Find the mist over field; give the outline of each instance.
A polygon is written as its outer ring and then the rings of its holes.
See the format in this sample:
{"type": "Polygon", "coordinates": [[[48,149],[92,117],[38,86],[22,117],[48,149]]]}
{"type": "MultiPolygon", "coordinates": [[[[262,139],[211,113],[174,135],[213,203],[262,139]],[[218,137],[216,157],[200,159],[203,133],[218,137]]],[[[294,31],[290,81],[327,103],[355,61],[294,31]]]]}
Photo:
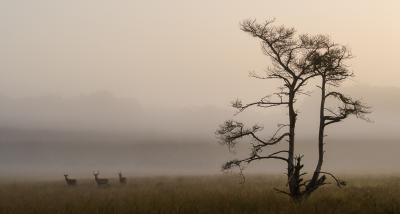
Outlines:
{"type": "MultiPolygon", "coordinates": [[[[118,169],[126,176],[167,175],[200,175],[219,174],[222,163],[233,159],[247,157],[252,140],[243,137],[238,145],[234,156],[227,147],[219,145],[214,133],[224,121],[231,118],[242,122],[249,127],[257,123],[265,126],[260,136],[267,139],[275,133],[278,124],[288,123],[287,108],[250,108],[235,116],[229,102],[239,98],[245,103],[255,102],[276,91],[283,84],[278,79],[260,80],[247,77],[250,71],[262,76],[272,61],[260,51],[260,40],[249,36],[239,28],[238,24],[247,18],[259,22],[276,19],[271,25],[297,29],[296,35],[328,35],[336,44],[348,45],[355,57],[345,62],[356,76],[345,82],[338,90],[355,98],[363,98],[366,104],[372,106],[373,112],[366,116],[374,120],[374,124],[352,118],[327,127],[323,169],[330,172],[351,173],[397,173],[400,169],[400,133],[398,129],[400,125],[400,86],[398,51],[400,47],[400,2],[393,0],[384,3],[371,1],[338,1],[334,4],[314,0],[300,1],[186,1],[179,0],[161,1],[65,1],[39,0],[32,1],[2,0],[0,7],[0,180],[64,179],[63,174],[69,174],[70,178],[94,178],[92,171],[100,171],[100,177],[117,177],[118,169]]],[[[304,171],[310,172],[316,168],[317,160],[319,89],[317,80],[310,80],[304,90],[311,92],[311,97],[301,96],[294,105],[299,112],[296,124],[295,154],[303,155],[304,171]]],[[[284,174],[287,166],[277,160],[253,162],[244,172],[284,174]]],[[[284,149],[288,145],[284,141],[276,146],[270,146],[265,154],[284,149]]]]}
{"type": "MultiPolygon", "coordinates": [[[[234,116],[234,108],[210,106],[177,108],[156,106],[145,107],[133,98],[119,98],[106,90],[70,98],[56,95],[48,95],[15,99],[4,96],[0,96],[0,168],[3,177],[12,178],[19,176],[53,179],[62,178],[62,173],[68,173],[75,177],[91,177],[93,170],[99,170],[103,176],[116,176],[117,170],[122,170],[126,176],[165,175],[216,174],[220,173],[220,166],[226,161],[248,155],[251,141],[247,138],[243,138],[238,145],[236,156],[230,153],[227,147],[219,145],[214,132],[224,120],[231,118],[244,122],[248,126],[258,123],[265,125],[261,137],[268,138],[275,132],[277,123],[287,123],[285,109],[254,111],[250,109],[234,116]]],[[[399,146],[398,117],[400,87],[379,87],[360,84],[352,87],[343,87],[341,91],[354,97],[361,98],[373,108],[373,113],[368,116],[375,121],[370,123],[354,118],[350,118],[344,122],[330,126],[327,130],[326,149],[324,167],[327,171],[350,173],[396,173],[400,168],[399,146]]],[[[306,97],[296,106],[300,110],[297,128],[296,154],[304,155],[305,170],[312,170],[317,162],[318,92],[314,92],[311,97],[306,97]]],[[[260,161],[247,167],[246,172],[272,173],[284,173],[285,166],[278,161],[260,161]]],[[[276,146],[270,146],[267,152],[278,151],[286,146],[284,141],[276,146]]]]}

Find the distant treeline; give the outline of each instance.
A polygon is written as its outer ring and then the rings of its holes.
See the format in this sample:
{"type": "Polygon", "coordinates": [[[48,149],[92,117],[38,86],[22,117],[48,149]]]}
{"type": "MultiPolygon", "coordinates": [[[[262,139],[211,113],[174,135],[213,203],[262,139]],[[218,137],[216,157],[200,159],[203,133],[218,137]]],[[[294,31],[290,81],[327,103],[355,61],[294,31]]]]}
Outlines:
{"type": "MultiPolygon", "coordinates": [[[[225,118],[234,118],[250,124],[254,123],[263,124],[266,137],[270,136],[277,123],[287,123],[287,116],[283,111],[271,112],[260,110],[256,112],[244,112],[236,116],[233,108],[229,108],[229,102],[226,107],[220,107],[208,105],[200,107],[184,107],[180,108],[164,107],[169,104],[154,106],[144,106],[133,98],[119,98],[106,91],[101,91],[86,95],[82,95],[68,98],[58,95],[47,95],[14,99],[0,94],[0,129],[3,139],[26,136],[30,137],[42,135],[59,137],[65,135],[81,138],[97,136],[103,138],[107,136],[112,139],[116,136],[127,136],[127,138],[147,139],[172,140],[186,139],[199,140],[203,139],[215,141],[214,132],[225,118]]],[[[360,84],[355,86],[342,88],[343,92],[357,98],[363,98],[373,109],[373,113],[368,116],[376,122],[372,124],[350,119],[339,125],[334,126],[328,130],[327,135],[334,137],[363,137],[359,134],[388,138],[400,138],[396,127],[399,127],[400,88],[392,87],[379,87],[360,84]]],[[[315,136],[318,124],[318,102],[319,92],[315,91],[311,97],[307,97],[298,103],[299,117],[297,136],[302,137],[311,137],[315,136]]],[[[234,100],[235,98],[223,98],[234,100]]]]}

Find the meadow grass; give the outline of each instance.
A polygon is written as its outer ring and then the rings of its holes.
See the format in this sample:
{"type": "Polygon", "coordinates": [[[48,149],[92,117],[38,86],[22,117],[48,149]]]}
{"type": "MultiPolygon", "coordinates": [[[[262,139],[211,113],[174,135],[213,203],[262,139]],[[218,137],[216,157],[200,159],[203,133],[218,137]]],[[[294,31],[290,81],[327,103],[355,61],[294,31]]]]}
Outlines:
{"type": "Polygon", "coordinates": [[[328,185],[320,188],[303,203],[293,203],[289,197],[283,194],[278,194],[273,188],[287,190],[284,175],[247,175],[244,186],[239,184],[240,179],[228,173],[227,175],[203,176],[165,176],[143,177],[130,177],[126,185],[120,185],[118,179],[111,179],[109,187],[98,187],[93,179],[78,180],[78,187],[67,187],[67,183],[61,177],[59,181],[22,182],[9,181],[0,183],[0,213],[400,213],[400,177],[396,175],[387,176],[381,175],[368,176],[364,175],[346,176],[340,176],[349,182],[348,186],[340,188],[334,185],[328,185]]]}

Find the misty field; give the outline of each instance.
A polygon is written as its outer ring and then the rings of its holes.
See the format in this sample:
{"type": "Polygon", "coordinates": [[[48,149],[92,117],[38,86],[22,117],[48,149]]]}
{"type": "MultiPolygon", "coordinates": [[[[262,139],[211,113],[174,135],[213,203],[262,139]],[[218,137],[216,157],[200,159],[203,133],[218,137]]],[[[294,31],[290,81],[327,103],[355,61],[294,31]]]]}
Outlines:
{"type": "Polygon", "coordinates": [[[237,176],[229,175],[201,176],[167,176],[145,177],[130,177],[126,186],[120,185],[117,179],[111,179],[109,187],[103,187],[99,188],[93,179],[78,180],[78,187],[67,187],[65,180],[51,181],[23,182],[1,181],[0,186],[0,213],[400,213],[400,177],[396,175],[388,176],[360,176],[340,176],[349,182],[348,186],[341,189],[333,185],[328,185],[318,189],[305,203],[293,203],[288,196],[276,193],[272,188],[285,189],[285,175],[247,175],[245,186],[240,185],[237,176]]]}

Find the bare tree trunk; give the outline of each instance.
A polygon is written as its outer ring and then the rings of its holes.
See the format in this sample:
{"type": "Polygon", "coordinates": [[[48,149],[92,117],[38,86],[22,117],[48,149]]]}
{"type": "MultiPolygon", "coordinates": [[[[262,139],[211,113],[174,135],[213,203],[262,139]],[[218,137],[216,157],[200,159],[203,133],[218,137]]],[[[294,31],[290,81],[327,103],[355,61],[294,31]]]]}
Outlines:
{"type": "Polygon", "coordinates": [[[325,109],[325,101],[326,97],[325,96],[325,92],[326,78],[323,76],[322,84],[321,89],[321,96],[320,115],[319,134],[318,143],[319,157],[317,167],[314,173],[313,179],[317,179],[319,174],[317,173],[321,171],[321,170],[323,162],[323,158],[324,152],[323,148],[324,142],[324,134],[325,122],[324,117],[325,117],[324,113],[325,109]]]}
{"type": "Polygon", "coordinates": [[[324,116],[325,106],[325,102],[326,96],[325,98],[326,82],[326,77],[322,76],[321,94],[320,113],[319,136],[318,134],[318,148],[319,156],[317,166],[315,170],[312,178],[309,184],[307,185],[306,190],[306,194],[309,195],[315,190],[319,187],[320,183],[318,179],[320,174],[323,162],[323,158],[324,152],[323,148],[324,142],[324,130],[325,126],[324,123],[325,123],[324,116]]]}
{"type": "Polygon", "coordinates": [[[295,92],[291,91],[290,93],[289,91],[289,105],[288,103],[289,111],[289,125],[290,129],[289,134],[289,141],[288,168],[288,173],[287,173],[290,192],[291,197],[293,198],[300,194],[300,191],[298,186],[296,182],[295,170],[294,159],[294,154],[295,144],[294,146],[295,138],[295,132],[296,114],[294,110],[294,100],[295,92]]]}

